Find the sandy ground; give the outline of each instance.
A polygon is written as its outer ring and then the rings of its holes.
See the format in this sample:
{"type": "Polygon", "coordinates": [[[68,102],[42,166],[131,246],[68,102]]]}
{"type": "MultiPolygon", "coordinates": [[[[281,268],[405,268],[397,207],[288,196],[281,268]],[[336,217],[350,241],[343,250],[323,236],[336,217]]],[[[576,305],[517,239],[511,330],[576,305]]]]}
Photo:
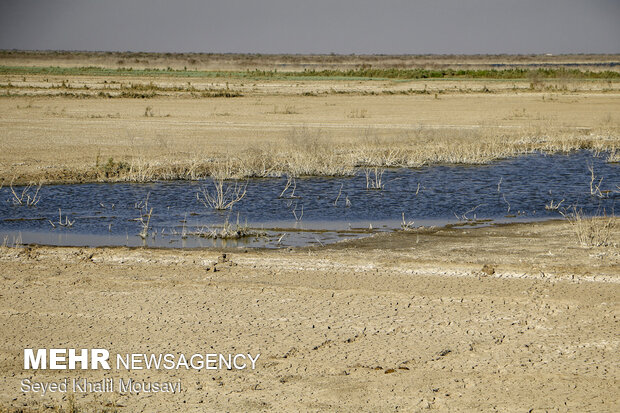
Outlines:
{"type": "Polygon", "coordinates": [[[120,160],[144,159],[165,164],[195,159],[204,160],[234,154],[241,154],[275,144],[294,151],[290,138],[301,129],[335,144],[359,144],[376,139],[399,139],[415,148],[418,131],[436,129],[448,139],[469,139],[478,134],[507,134],[516,136],[547,136],[559,132],[587,136],[593,131],[612,129],[615,143],[620,125],[620,100],[617,93],[585,93],[554,95],[540,93],[454,94],[435,99],[433,95],[342,96],[338,95],[312,97],[283,95],[249,96],[234,98],[193,99],[174,97],[162,97],[150,99],[80,99],[56,97],[25,98],[0,98],[0,177],[6,185],[13,177],[19,182],[40,181],[61,181],[72,176],[68,171],[90,171],[111,159],[120,160]],[[155,113],[153,117],[144,117],[147,106],[155,113]]]}
{"type": "Polygon", "coordinates": [[[111,378],[182,381],[181,394],[112,394],[77,396],[77,403],[85,408],[103,405],[121,411],[244,411],[266,409],[281,411],[413,411],[431,409],[442,411],[585,411],[612,412],[620,410],[619,384],[620,234],[614,234],[616,247],[586,248],[579,246],[566,222],[519,224],[473,229],[455,228],[429,233],[386,234],[330,247],[273,251],[227,250],[228,262],[217,264],[218,272],[208,271],[223,251],[187,250],[52,248],[2,249],[0,257],[0,328],[3,338],[0,348],[0,404],[9,409],[38,409],[64,403],[58,396],[23,395],[19,389],[21,379],[58,380],[66,377],[111,378]],[[114,353],[149,352],[248,352],[261,354],[255,371],[94,371],[82,372],[22,371],[22,352],[25,347],[43,348],[104,347],[114,353]]]}

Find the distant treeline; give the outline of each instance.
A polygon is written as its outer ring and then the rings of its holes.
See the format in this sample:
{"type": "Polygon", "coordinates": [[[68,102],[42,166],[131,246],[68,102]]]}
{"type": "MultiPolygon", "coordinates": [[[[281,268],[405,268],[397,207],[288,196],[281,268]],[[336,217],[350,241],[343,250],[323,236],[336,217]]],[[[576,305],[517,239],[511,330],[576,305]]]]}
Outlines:
{"type": "Polygon", "coordinates": [[[485,69],[434,69],[414,68],[408,69],[363,67],[349,70],[316,70],[290,71],[265,70],[229,71],[209,71],[166,69],[148,69],[85,67],[47,67],[25,66],[0,66],[0,74],[29,75],[27,74],[50,75],[140,76],[208,77],[284,78],[299,78],[336,79],[340,78],[385,79],[447,79],[451,78],[470,79],[614,79],[620,78],[620,72],[612,71],[596,71],[562,68],[535,68],[485,69]]]}

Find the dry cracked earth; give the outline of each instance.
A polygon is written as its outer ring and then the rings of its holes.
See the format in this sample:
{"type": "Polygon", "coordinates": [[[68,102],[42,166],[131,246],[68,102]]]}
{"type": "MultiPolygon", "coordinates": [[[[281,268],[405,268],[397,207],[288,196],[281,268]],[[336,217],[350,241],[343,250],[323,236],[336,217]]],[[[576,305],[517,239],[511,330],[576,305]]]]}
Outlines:
{"type": "Polygon", "coordinates": [[[7,411],[45,411],[74,403],[80,411],[427,411],[620,411],[619,382],[619,315],[620,269],[619,234],[615,234],[616,247],[586,248],[577,244],[567,223],[557,222],[507,225],[473,229],[446,228],[429,232],[385,234],[326,247],[274,251],[252,250],[170,250],[107,248],[63,248],[45,247],[3,248],[0,257],[0,405],[7,411]],[[78,371],[23,370],[23,348],[107,348],[112,353],[261,353],[255,370],[188,370],[78,371]],[[50,381],[78,377],[98,380],[105,377],[182,383],[181,393],[25,394],[19,390],[22,379],[50,381]]]}

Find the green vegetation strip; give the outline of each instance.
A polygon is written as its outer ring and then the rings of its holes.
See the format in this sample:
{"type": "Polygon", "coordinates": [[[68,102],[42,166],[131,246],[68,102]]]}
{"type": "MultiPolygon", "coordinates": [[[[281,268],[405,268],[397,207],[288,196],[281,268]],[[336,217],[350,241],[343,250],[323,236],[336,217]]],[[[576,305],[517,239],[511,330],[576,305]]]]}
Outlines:
{"type": "Polygon", "coordinates": [[[217,77],[267,79],[299,79],[308,78],[328,80],[343,79],[459,79],[620,79],[620,72],[610,71],[586,71],[577,69],[557,68],[549,68],[527,69],[523,68],[474,70],[452,69],[433,70],[420,68],[408,69],[384,69],[362,68],[347,70],[307,70],[295,72],[286,72],[258,70],[236,71],[201,71],[165,69],[148,69],[85,67],[41,67],[19,66],[0,66],[0,74],[29,75],[59,75],[124,76],[165,76],[193,78],[204,77],[217,77]]]}

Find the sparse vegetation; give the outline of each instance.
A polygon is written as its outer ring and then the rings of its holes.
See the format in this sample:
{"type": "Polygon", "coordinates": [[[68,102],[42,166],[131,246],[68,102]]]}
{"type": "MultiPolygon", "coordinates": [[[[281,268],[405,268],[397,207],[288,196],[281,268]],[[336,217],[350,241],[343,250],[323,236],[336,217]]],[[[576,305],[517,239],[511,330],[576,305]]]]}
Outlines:
{"type": "Polygon", "coordinates": [[[294,206],[291,211],[294,217],[296,222],[298,222],[302,221],[304,213],[304,207],[302,203],[301,206],[299,214],[297,210],[298,204],[299,203],[295,202],[294,206]]]}
{"type": "Polygon", "coordinates": [[[223,177],[215,177],[210,180],[214,189],[210,190],[205,184],[196,195],[197,200],[207,208],[218,210],[223,210],[232,209],[234,205],[245,197],[247,188],[247,181],[244,185],[237,182],[233,184],[225,183],[223,177]]]}
{"type": "Polygon", "coordinates": [[[296,182],[295,177],[289,175],[288,177],[287,175],[287,181],[284,188],[280,194],[278,198],[296,198],[295,194],[296,186],[296,182]],[[285,196],[285,194],[290,188],[291,190],[289,194],[285,196]]]}
{"type": "Polygon", "coordinates": [[[400,227],[401,227],[401,230],[406,231],[411,231],[415,229],[415,224],[413,220],[409,221],[408,222],[405,218],[405,214],[403,211],[402,215],[402,219],[400,227]]]}
{"type": "Polygon", "coordinates": [[[297,114],[299,113],[295,107],[291,105],[286,105],[285,107],[281,109],[277,106],[274,106],[273,111],[268,113],[273,114],[284,114],[288,115],[293,114],[297,114]]]}
{"type": "Polygon", "coordinates": [[[20,76],[29,75],[44,75],[67,76],[83,75],[96,76],[141,76],[150,77],[163,75],[186,78],[195,77],[228,77],[258,79],[270,78],[287,79],[315,78],[332,79],[442,79],[448,78],[457,79],[508,79],[513,80],[522,79],[529,80],[533,87],[538,86],[542,80],[551,79],[620,79],[620,72],[608,70],[599,71],[572,69],[563,67],[553,68],[464,69],[386,68],[361,67],[354,69],[330,69],[320,70],[306,69],[302,71],[253,70],[241,71],[207,71],[175,69],[169,67],[160,69],[156,68],[137,69],[124,67],[114,68],[107,68],[91,66],[83,67],[57,67],[0,66],[0,74],[5,75],[11,74],[20,76]]]}
{"type": "Polygon", "coordinates": [[[587,247],[604,247],[613,246],[613,236],[617,230],[617,223],[614,216],[607,216],[604,211],[602,215],[587,217],[582,210],[574,206],[567,209],[561,213],[567,220],[571,226],[580,244],[587,247]]]}
{"type": "Polygon", "coordinates": [[[220,226],[209,228],[204,227],[199,228],[188,234],[190,235],[204,238],[230,240],[231,239],[238,239],[248,237],[257,237],[266,235],[265,231],[258,231],[249,228],[247,221],[241,224],[239,214],[237,214],[236,223],[231,223],[227,215],[224,223],[220,226]]]}
{"type": "MultiPolygon", "coordinates": [[[[241,179],[258,177],[345,176],[354,176],[359,170],[368,176],[368,189],[380,189],[386,184],[381,181],[381,171],[388,167],[416,167],[438,164],[482,165],[500,159],[541,151],[549,153],[573,151],[583,149],[602,151],[609,145],[617,145],[617,138],[592,134],[588,135],[565,134],[540,136],[532,135],[525,131],[513,135],[491,129],[469,130],[442,130],[422,128],[406,136],[365,140],[334,140],[322,135],[321,131],[311,131],[305,128],[295,128],[282,141],[257,145],[252,150],[238,151],[233,154],[219,153],[213,159],[198,153],[179,159],[173,152],[157,159],[141,148],[121,161],[111,157],[103,164],[97,156],[94,168],[82,170],[65,170],[61,175],[64,181],[122,181],[145,182],[157,180],[220,178],[225,179],[241,179]]],[[[601,178],[592,182],[593,195],[601,196],[596,190],[601,178]]],[[[29,180],[42,180],[41,175],[31,175],[29,180]]]]}
{"type": "Polygon", "coordinates": [[[610,163],[620,163],[620,150],[617,150],[615,149],[609,153],[607,157],[606,161],[610,163]]]}
{"type": "Polygon", "coordinates": [[[602,198],[605,196],[601,190],[600,187],[602,183],[603,179],[603,176],[599,179],[597,184],[597,178],[595,174],[593,165],[589,163],[588,168],[588,169],[591,174],[590,185],[590,195],[600,197],[598,198],[602,198]]]}
{"type": "Polygon", "coordinates": [[[48,220],[48,221],[52,227],[52,228],[56,228],[56,226],[69,228],[73,226],[75,220],[70,220],[68,216],[66,214],[64,220],[63,220],[62,216],[62,212],[60,208],[59,207],[58,213],[59,211],[59,217],[57,222],[53,222],[52,220],[48,220]]]}
{"type": "Polygon", "coordinates": [[[365,109],[355,109],[350,111],[347,115],[348,118],[359,119],[365,118],[368,117],[368,111],[365,109]]]}
{"type": "Polygon", "coordinates": [[[554,202],[553,198],[549,203],[545,205],[545,210],[552,211],[558,211],[561,205],[564,201],[564,199],[563,198],[560,202],[554,203],[554,202]]]}
{"type": "MultiPolygon", "coordinates": [[[[459,214],[458,215],[455,211],[454,214],[458,221],[475,221],[477,220],[477,216],[475,213],[476,210],[481,207],[485,205],[483,204],[479,204],[472,208],[471,208],[463,213],[459,214]],[[468,214],[472,214],[473,212],[473,217],[469,217],[468,214]]],[[[510,207],[508,207],[508,212],[510,209],[510,207]]]]}
{"type": "Polygon", "coordinates": [[[20,194],[18,194],[13,187],[13,179],[10,184],[10,189],[13,197],[11,201],[14,206],[22,206],[35,207],[40,200],[39,191],[41,187],[41,183],[40,183],[34,187],[34,193],[30,190],[33,189],[34,184],[30,183],[23,188],[20,194]]]}
{"type": "Polygon", "coordinates": [[[138,234],[143,240],[147,238],[149,234],[150,226],[150,222],[153,210],[152,206],[150,209],[148,204],[150,193],[148,193],[144,201],[135,204],[133,207],[140,210],[140,216],[136,219],[140,224],[140,231],[138,234]]]}
{"type": "Polygon", "coordinates": [[[231,90],[227,88],[228,89],[211,89],[200,92],[200,96],[204,98],[218,98],[222,97],[226,98],[230,98],[243,96],[243,94],[239,92],[231,90]]]}
{"type": "Polygon", "coordinates": [[[549,203],[545,205],[545,209],[548,211],[556,211],[560,209],[560,206],[564,200],[562,200],[559,202],[553,202],[553,198],[549,203]]]}
{"type": "Polygon", "coordinates": [[[364,168],[364,172],[366,179],[366,190],[384,190],[384,185],[382,179],[385,169],[376,167],[372,168],[364,168]]]}
{"type": "Polygon", "coordinates": [[[96,158],[95,168],[99,176],[102,176],[106,178],[119,177],[127,173],[132,169],[130,164],[126,162],[122,161],[115,161],[111,156],[105,164],[101,165],[99,163],[99,157],[96,158]]]}

